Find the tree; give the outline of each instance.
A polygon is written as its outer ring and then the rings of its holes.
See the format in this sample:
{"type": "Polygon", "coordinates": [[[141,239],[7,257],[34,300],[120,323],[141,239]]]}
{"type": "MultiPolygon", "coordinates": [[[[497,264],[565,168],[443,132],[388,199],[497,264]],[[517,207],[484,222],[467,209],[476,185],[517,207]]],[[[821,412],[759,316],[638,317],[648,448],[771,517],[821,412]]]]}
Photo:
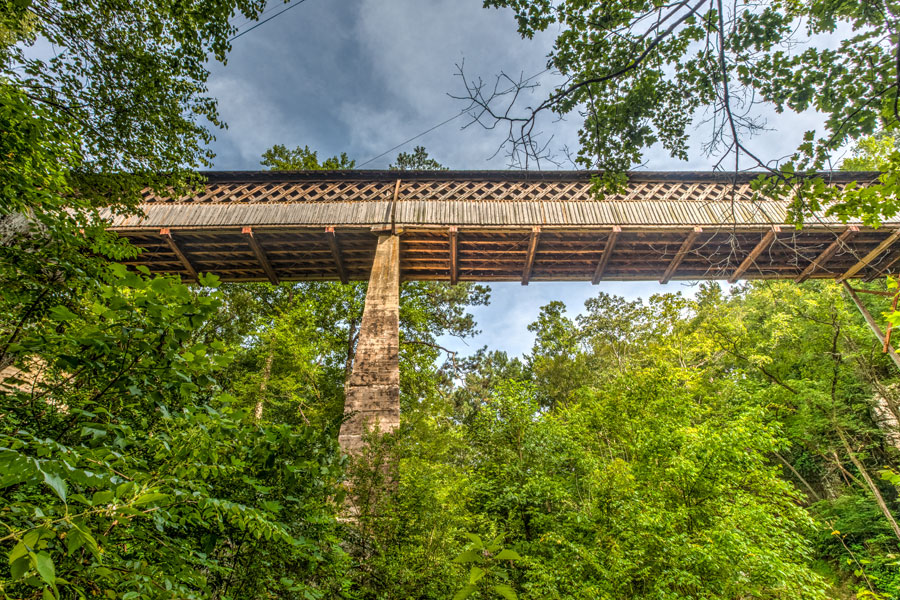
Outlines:
{"type": "Polygon", "coordinates": [[[852,152],[852,156],[845,159],[841,164],[841,169],[855,171],[884,171],[889,169],[894,154],[897,150],[897,132],[889,134],[883,133],[863,138],[857,141],[852,152]]]}
{"type": "Polygon", "coordinates": [[[138,175],[142,183],[169,184],[183,180],[193,169],[209,163],[212,153],[205,145],[214,138],[204,125],[221,126],[214,99],[207,96],[208,58],[224,62],[236,27],[228,21],[237,14],[254,20],[266,5],[262,0],[190,0],[176,5],[155,0],[127,3],[105,0],[89,3],[64,1],[60,3],[4,0],[0,12],[0,61],[3,83],[17,89],[59,126],[81,142],[79,149],[85,162],[77,166],[90,173],[117,174],[115,186],[120,186],[124,174],[138,175]],[[53,57],[44,59],[41,52],[30,52],[26,47],[37,44],[53,45],[53,57]]]}
{"type": "Polygon", "coordinates": [[[184,190],[198,181],[192,170],[209,165],[212,154],[206,145],[214,138],[206,125],[221,126],[214,99],[207,96],[208,57],[224,61],[234,27],[228,21],[237,12],[248,18],[256,18],[266,4],[261,0],[193,0],[176,4],[152,0],[128,3],[106,0],[95,2],[38,2],[3,0],[0,4],[0,229],[0,333],[5,341],[0,349],[0,368],[16,359],[7,352],[16,339],[40,324],[48,309],[76,296],[99,277],[106,259],[123,260],[136,251],[105,231],[102,211],[125,212],[133,210],[143,188],[184,190]],[[51,56],[28,48],[33,45],[54,48],[51,56]]]}
{"type": "Polygon", "coordinates": [[[263,153],[261,164],[273,170],[279,171],[294,170],[330,170],[353,169],[356,161],[352,160],[344,153],[339,156],[330,157],[320,163],[317,152],[310,150],[308,146],[289,149],[283,145],[275,145],[263,153]]]}
{"type": "Polygon", "coordinates": [[[15,376],[4,373],[0,388],[0,521],[4,525],[0,545],[7,560],[0,562],[0,592],[9,597],[80,597],[93,594],[111,597],[198,598],[299,594],[314,598],[328,596],[340,584],[345,555],[336,545],[334,510],[342,464],[336,442],[322,430],[275,425],[246,428],[243,413],[218,385],[213,376],[232,359],[223,342],[195,343],[193,331],[221,307],[214,277],[203,277],[201,290],[192,290],[173,277],[148,277],[114,264],[95,288],[86,289],[77,300],[50,309],[48,326],[29,331],[18,340],[22,354],[31,358],[15,376]]]}
{"type": "Polygon", "coordinates": [[[411,154],[403,152],[399,153],[394,163],[389,166],[389,170],[399,170],[403,171],[410,170],[427,170],[431,171],[438,170],[447,170],[448,168],[442,165],[434,159],[429,157],[427,152],[423,146],[416,146],[411,154]]]}
{"type": "Polygon", "coordinates": [[[607,170],[603,182],[614,187],[629,168],[640,163],[645,150],[657,142],[675,158],[687,159],[689,128],[700,122],[709,126],[704,146],[717,168],[760,169],[773,176],[767,184],[756,183],[762,192],[782,198],[794,187],[801,192],[793,201],[793,217],[799,222],[826,203],[838,204],[834,211],[842,217],[860,216],[871,222],[897,214],[896,183],[899,163],[893,162],[872,196],[855,192],[842,197],[823,188],[822,179],[804,173],[830,167],[836,152],[849,143],[880,130],[891,132],[900,124],[898,70],[892,33],[900,7],[895,0],[836,4],[827,1],[728,3],[718,0],[659,2],[646,0],[587,3],[574,0],[485,0],[485,6],[512,9],[521,35],[527,39],[554,26],[560,29],[547,66],[561,75],[564,81],[529,109],[516,103],[537,85],[533,80],[500,75],[495,86],[467,78],[465,99],[473,103],[472,117],[487,127],[508,126],[507,148],[514,163],[524,165],[549,156],[538,121],[545,114],[563,117],[575,113],[582,119],[576,161],[581,167],[607,170]],[[746,139],[766,128],[760,109],[800,112],[815,109],[824,115],[819,128],[805,133],[803,142],[788,160],[759,154],[747,146],[746,139]],[[852,28],[853,35],[831,43],[852,28]]]}

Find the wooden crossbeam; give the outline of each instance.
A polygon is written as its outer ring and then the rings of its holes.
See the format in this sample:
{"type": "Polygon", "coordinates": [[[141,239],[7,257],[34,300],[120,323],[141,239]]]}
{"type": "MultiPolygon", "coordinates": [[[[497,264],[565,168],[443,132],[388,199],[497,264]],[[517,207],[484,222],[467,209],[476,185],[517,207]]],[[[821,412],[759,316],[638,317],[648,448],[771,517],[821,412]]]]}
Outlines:
{"type": "Polygon", "coordinates": [[[876,258],[886,249],[892,245],[900,236],[900,229],[895,230],[874,249],[843,274],[837,278],[837,282],[842,282],[852,277],[869,264],[876,258]]]}
{"type": "Polygon", "coordinates": [[[900,261],[900,250],[896,250],[886,258],[886,262],[880,267],[876,268],[873,272],[866,276],[864,280],[868,282],[883,276],[900,261]]]}
{"type": "Polygon", "coordinates": [[[765,250],[767,250],[776,239],[781,230],[779,226],[773,226],[763,237],[759,243],[754,247],[748,255],[741,263],[728,279],[728,283],[735,283],[748,269],[765,250]]]}
{"type": "Polygon", "coordinates": [[[339,278],[343,284],[347,284],[348,280],[339,245],[337,241],[334,227],[330,226],[325,228],[325,232],[339,278]]]}
{"type": "Polygon", "coordinates": [[[528,285],[531,275],[541,230],[539,226],[534,226],[532,230],[529,241],[529,244],[526,257],[526,263],[523,270],[522,281],[521,280],[522,285],[528,285]]]}
{"type": "Polygon", "coordinates": [[[450,272],[450,285],[456,285],[458,281],[458,228],[452,225],[449,229],[450,257],[450,264],[449,268],[450,272]]]}
{"type": "Polygon", "coordinates": [[[279,280],[264,251],[259,242],[253,235],[252,227],[242,227],[242,234],[247,235],[250,246],[272,285],[279,285],[279,280]]]}
{"type": "Polygon", "coordinates": [[[839,250],[851,241],[859,233],[859,226],[851,225],[836,239],[817,257],[807,266],[795,280],[798,284],[805,281],[820,268],[824,268],[827,263],[834,255],[839,250]]]}
{"type": "Polygon", "coordinates": [[[170,249],[176,256],[181,263],[183,267],[189,274],[192,279],[196,281],[199,281],[198,273],[187,257],[180,248],[174,239],[169,228],[162,228],[160,231],[160,235],[164,240],[170,249]]]}
{"type": "Polygon", "coordinates": [[[592,280],[592,284],[596,285],[600,282],[616,244],[618,238],[622,230],[620,226],[614,226],[609,234],[600,259],[595,270],[592,280]]]}
{"type": "Polygon", "coordinates": [[[688,235],[677,252],[670,262],[664,273],[663,277],[659,280],[661,284],[667,284],[685,257],[690,251],[699,235],[702,231],[702,227],[695,227],[688,235]]]}

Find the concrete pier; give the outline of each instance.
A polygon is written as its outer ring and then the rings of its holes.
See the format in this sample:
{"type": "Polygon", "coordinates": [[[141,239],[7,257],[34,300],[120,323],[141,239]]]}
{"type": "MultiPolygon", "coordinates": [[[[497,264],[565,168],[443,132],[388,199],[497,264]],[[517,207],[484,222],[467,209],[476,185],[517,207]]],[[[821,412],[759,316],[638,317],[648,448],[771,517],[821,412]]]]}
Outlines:
{"type": "Polygon", "coordinates": [[[344,413],[351,416],[341,427],[339,441],[344,452],[355,455],[363,445],[363,435],[367,429],[387,433],[398,427],[400,415],[399,398],[399,282],[400,278],[399,239],[398,235],[384,235],[379,237],[369,283],[352,372],[347,382],[344,413]]]}

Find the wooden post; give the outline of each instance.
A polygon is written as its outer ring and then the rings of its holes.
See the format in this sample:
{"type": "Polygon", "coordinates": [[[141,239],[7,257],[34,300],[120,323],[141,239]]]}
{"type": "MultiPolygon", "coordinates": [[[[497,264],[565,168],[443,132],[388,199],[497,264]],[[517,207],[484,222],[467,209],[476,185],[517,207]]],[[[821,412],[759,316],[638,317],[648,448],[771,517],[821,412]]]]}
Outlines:
{"type": "Polygon", "coordinates": [[[395,235],[383,235],[379,237],[369,282],[352,371],[347,382],[344,413],[349,418],[342,424],[339,435],[339,442],[343,452],[355,454],[361,451],[366,430],[377,429],[383,433],[393,431],[399,424],[400,413],[399,400],[399,237],[395,235]]]}
{"type": "Polygon", "coordinates": [[[176,256],[182,265],[184,269],[194,281],[199,281],[198,273],[192,264],[174,239],[169,228],[162,228],[160,231],[160,235],[164,240],[170,249],[176,256]]]}
{"type": "Polygon", "coordinates": [[[326,227],[325,232],[335,265],[340,281],[344,284],[348,284],[348,278],[341,254],[340,248],[337,241],[334,227],[326,227]]]}
{"type": "Polygon", "coordinates": [[[449,229],[450,257],[449,272],[450,285],[456,285],[458,281],[458,228],[452,225],[449,229]]]}
{"type": "Polygon", "coordinates": [[[859,232],[859,226],[851,225],[802,271],[800,275],[795,280],[798,284],[805,281],[817,270],[824,267],[837,251],[846,246],[859,232]]]}
{"type": "Polygon", "coordinates": [[[523,285],[528,285],[532,272],[541,229],[539,226],[534,226],[529,240],[529,244],[526,257],[526,263],[523,272],[521,283],[523,285]]]}
{"type": "Polygon", "coordinates": [[[777,235],[781,230],[779,226],[773,226],[763,237],[761,241],[756,245],[729,278],[728,283],[735,283],[747,270],[765,250],[769,248],[776,239],[777,235]]]}
{"type": "Polygon", "coordinates": [[[595,270],[592,280],[592,285],[597,285],[602,278],[616,244],[618,237],[622,231],[620,226],[614,226],[609,234],[600,259],[595,270]]]}
{"type": "Polygon", "coordinates": [[[847,271],[836,279],[841,282],[853,277],[857,273],[864,268],[882,253],[886,249],[894,243],[900,236],[900,228],[893,232],[874,249],[847,271]]]}
{"type": "Polygon", "coordinates": [[[269,280],[272,285],[278,285],[279,281],[277,276],[258,240],[254,237],[253,232],[251,227],[242,227],[242,234],[247,235],[249,240],[249,243],[258,261],[261,265],[269,280]]]}
{"type": "Polygon", "coordinates": [[[659,281],[662,284],[667,284],[687,254],[693,246],[697,238],[702,231],[702,227],[694,227],[692,231],[690,232],[673,258],[670,262],[663,276],[659,281]]]}

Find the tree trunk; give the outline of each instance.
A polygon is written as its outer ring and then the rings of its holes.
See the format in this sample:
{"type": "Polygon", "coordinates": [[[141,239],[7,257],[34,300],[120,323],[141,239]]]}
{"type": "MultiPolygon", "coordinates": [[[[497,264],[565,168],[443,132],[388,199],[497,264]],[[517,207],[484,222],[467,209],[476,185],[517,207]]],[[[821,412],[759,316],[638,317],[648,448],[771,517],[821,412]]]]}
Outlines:
{"type": "Polygon", "coordinates": [[[874,396],[872,410],[875,423],[882,430],[886,442],[897,450],[900,450],[900,411],[894,398],[897,389],[895,385],[884,386],[876,383],[876,392],[874,396]]]}
{"type": "Polygon", "coordinates": [[[268,351],[263,371],[263,377],[261,382],[257,401],[254,412],[254,419],[257,423],[261,420],[264,408],[264,396],[271,373],[272,364],[274,359],[274,347],[268,351]]]}
{"type": "Polygon", "coordinates": [[[891,526],[894,533],[898,540],[900,540],[900,528],[890,511],[879,490],[863,465],[852,450],[847,439],[842,430],[838,427],[837,432],[846,451],[851,461],[857,469],[865,481],[874,496],[879,507],[891,526]]]}
{"type": "Polygon", "coordinates": [[[777,452],[772,452],[780,461],[784,465],[788,468],[791,472],[806,488],[814,500],[818,501],[822,499],[817,492],[812,487],[808,481],[783,457],[777,452]]]}

